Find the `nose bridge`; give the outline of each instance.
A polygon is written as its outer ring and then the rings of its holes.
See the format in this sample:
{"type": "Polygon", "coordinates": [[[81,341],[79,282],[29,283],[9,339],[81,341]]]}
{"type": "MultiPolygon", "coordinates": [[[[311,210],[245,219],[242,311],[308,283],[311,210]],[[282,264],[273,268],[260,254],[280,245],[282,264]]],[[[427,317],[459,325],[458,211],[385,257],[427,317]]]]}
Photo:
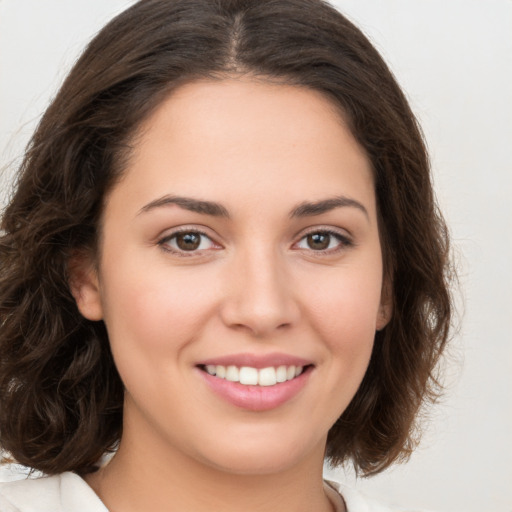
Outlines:
{"type": "Polygon", "coordinates": [[[296,322],[298,315],[298,306],[295,301],[289,275],[283,255],[270,244],[260,244],[256,247],[252,246],[239,251],[235,256],[229,279],[229,292],[226,297],[223,311],[225,323],[232,327],[244,328],[248,330],[254,335],[263,336],[277,329],[292,325],[296,322]]]}

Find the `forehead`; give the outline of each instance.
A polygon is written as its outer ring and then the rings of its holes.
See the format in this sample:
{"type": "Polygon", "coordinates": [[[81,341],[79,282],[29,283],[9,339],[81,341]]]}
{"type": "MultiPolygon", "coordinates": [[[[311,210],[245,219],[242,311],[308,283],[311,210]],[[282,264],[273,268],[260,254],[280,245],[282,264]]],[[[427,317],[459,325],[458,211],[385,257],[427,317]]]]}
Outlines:
{"type": "Polygon", "coordinates": [[[135,194],[146,196],[142,200],[151,201],[159,194],[176,192],[188,196],[229,200],[238,199],[245,194],[253,198],[257,194],[268,199],[283,197],[284,189],[291,201],[303,201],[305,192],[309,192],[311,201],[346,192],[362,195],[373,193],[373,180],[370,163],[364,151],[353,137],[337,107],[320,92],[305,88],[241,78],[212,81],[197,81],[182,86],[173,92],[142,125],[134,141],[132,154],[123,181],[135,194]]]}
{"type": "Polygon", "coordinates": [[[256,139],[265,142],[265,146],[279,145],[285,151],[292,145],[314,141],[317,148],[322,139],[327,146],[333,137],[325,137],[329,131],[338,141],[342,131],[343,138],[354,142],[353,149],[359,153],[365,152],[356,144],[341,113],[341,108],[320,92],[309,88],[245,77],[214,80],[198,80],[180,86],[168,96],[142,125],[137,138],[139,146],[161,142],[158,137],[168,135],[190,137],[190,142],[198,144],[216,143],[216,137],[231,141],[242,147],[256,139]],[[200,140],[194,135],[201,135],[200,140]]]}

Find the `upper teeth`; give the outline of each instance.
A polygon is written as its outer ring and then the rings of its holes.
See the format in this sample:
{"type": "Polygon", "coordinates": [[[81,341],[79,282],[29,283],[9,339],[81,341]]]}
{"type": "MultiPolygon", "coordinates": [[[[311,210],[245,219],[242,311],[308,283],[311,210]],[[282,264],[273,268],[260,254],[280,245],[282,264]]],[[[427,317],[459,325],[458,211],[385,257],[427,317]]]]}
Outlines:
{"type": "Polygon", "coordinates": [[[287,366],[283,365],[278,367],[270,367],[259,369],[251,367],[244,367],[216,365],[206,365],[206,371],[210,374],[229,381],[236,382],[247,385],[271,386],[292,379],[301,374],[303,370],[303,366],[287,366]]]}

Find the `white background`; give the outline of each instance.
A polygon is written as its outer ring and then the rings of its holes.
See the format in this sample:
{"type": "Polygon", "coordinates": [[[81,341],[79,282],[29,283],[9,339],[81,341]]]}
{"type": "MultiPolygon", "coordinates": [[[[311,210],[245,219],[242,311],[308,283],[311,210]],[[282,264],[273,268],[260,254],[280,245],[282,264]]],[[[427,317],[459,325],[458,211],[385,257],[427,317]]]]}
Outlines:
{"type": "MultiPolygon", "coordinates": [[[[441,512],[512,512],[512,340],[510,324],[512,317],[512,97],[512,0],[337,0],[335,4],[365,31],[387,60],[405,90],[422,123],[431,152],[438,197],[450,225],[460,269],[464,310],[459,334],[452,344],[446,371],[449,386],[445,398],[431,413],[422,444],[409,463],[370,480],[358,480],[337,471],[336,478],[346,479],[383,501],[417,509],[432,509],[441,512]]],[[[115,14],[133,2],[125,0],[0,0],[0,168],[0,204],[6,200],[11,175],[37,120],[86,42],[115,14]]]]}

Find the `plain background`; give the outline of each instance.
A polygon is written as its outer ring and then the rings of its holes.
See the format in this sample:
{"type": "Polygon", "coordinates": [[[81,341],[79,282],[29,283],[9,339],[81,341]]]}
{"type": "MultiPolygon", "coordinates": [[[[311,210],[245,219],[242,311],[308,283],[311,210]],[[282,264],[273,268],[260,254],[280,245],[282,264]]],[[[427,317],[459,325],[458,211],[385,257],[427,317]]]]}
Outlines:
{"type": "MultiPolygon", "coordinates": [[[[512,173],[512,0],[340,0],[333,2],[367,34],[381,52],[405,90],[423,126],[431,153],[437,194],[451,228],[462,288],[463,318],[446,363],[447,394],[430,413],[422,443],[410,462],[369,480],[358,480],[338,469],[333,477],[346,480],[385,502],[415,509],[431,509],[440,512],[512,512],[512,344],[510,324],[512,317],[512,173]]],[[[134,2],[126,0],[0,0],[0,169],[0,204],[5,203],[12,175],[35,124],[86,42],[115,14],[134,2]]],[[[11,477],[4,468],[3,477],[11,477]]]]}

